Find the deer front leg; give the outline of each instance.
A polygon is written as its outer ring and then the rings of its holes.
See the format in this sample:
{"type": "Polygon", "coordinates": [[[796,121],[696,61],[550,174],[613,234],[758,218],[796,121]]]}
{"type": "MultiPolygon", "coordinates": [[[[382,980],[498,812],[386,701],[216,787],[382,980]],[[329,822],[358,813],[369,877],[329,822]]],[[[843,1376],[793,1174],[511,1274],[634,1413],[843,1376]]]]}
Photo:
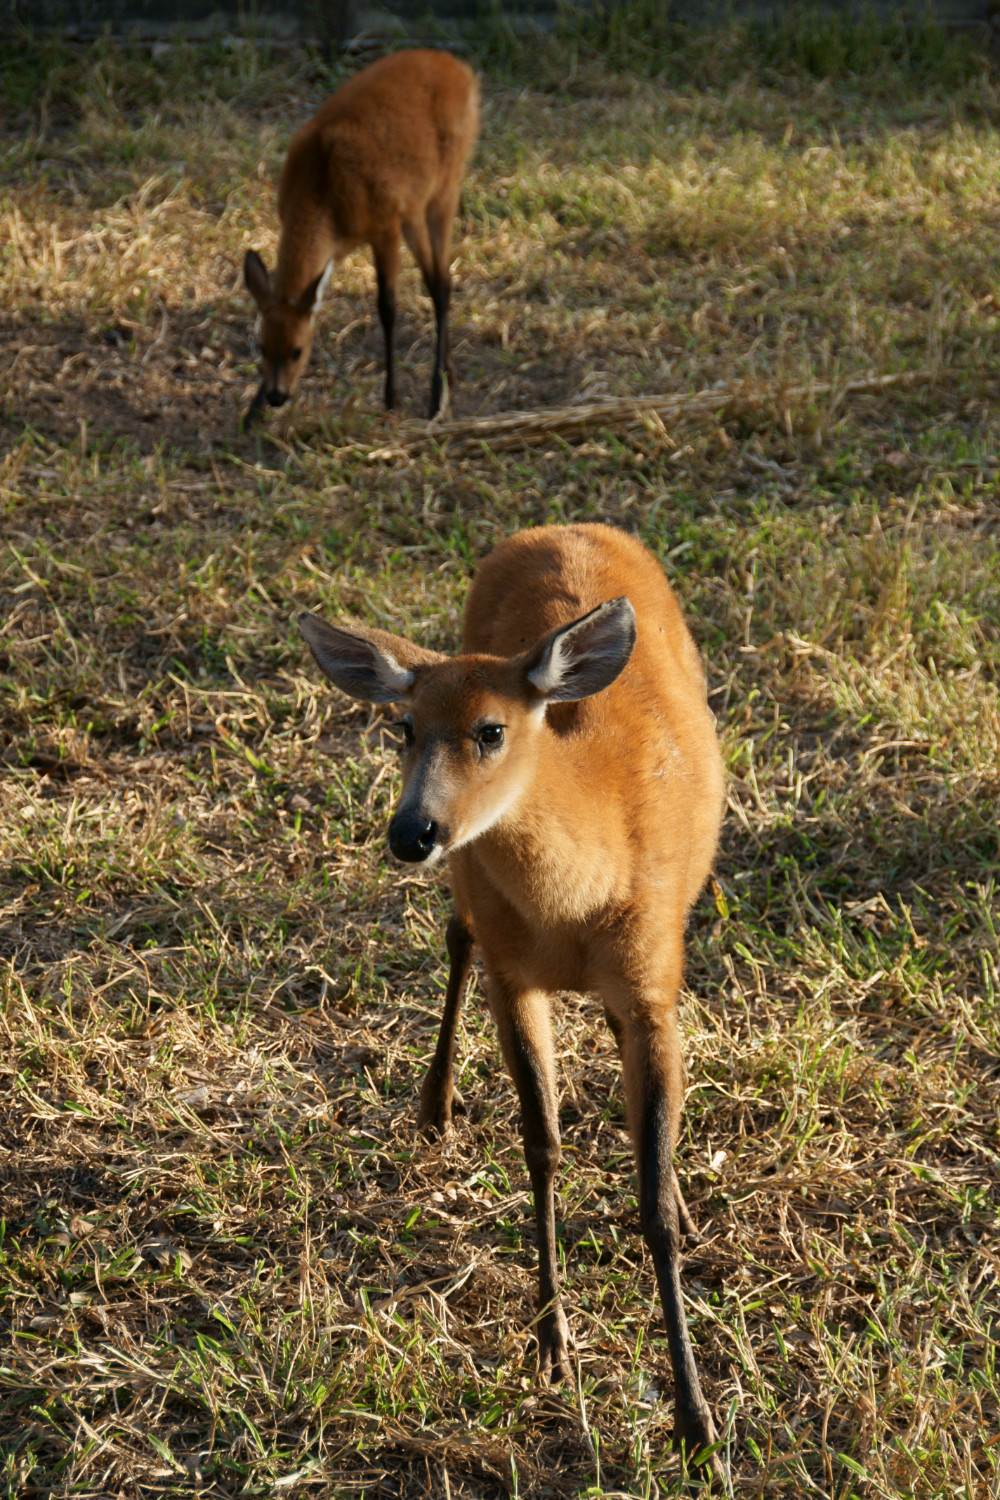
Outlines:
{"type": "MultiPolygon", "coordinates": [[[[683,1093],[683,1075],[673,996],[660,1001],[647,998],[632,1007],[623,1027],[623,1057],[628,1111],[638,1176],[640,1217],[644,1237],[651,1253],[666,1324],[675,1388],[675,1434],[689,1462],[717,1440],[711,1411],[702,1393],[682,1297],[680,1270],[678,1193],[673,1165],[673,1151],[679,1124],[683,1093]]],[[[722,1476],[722,1468],[716,1455],[709,1462],[712,1474],[722,1476]]]]}
{"type": "Polygon", "coordinates": [[[541,992],[517,990],[495,981],[490,986],[490,1004],[498,1026],[503,1054],[520,1099],[525,1156],[533,1191],[537,1231],[539,1264],[537,1336],[539,1371],[542,1380],[572,1379],[569,1330],[560,1299],[555,1220],[554,1180],[561,1156],[556,1102],[555,1075],[548,997],[541,992]]]}
{"type": "Polygon", "coordinates": [[[446,943],[450,961],[449,977],[442,1020],[434,1056],[422,1086],[418,1116],[418,1128],[427,1135],[436,1134],[444,1139],[451,1132],[453,1108],[464,1113],[464,1103],[454,1085],[454,1056],[457,1025],[471,966],[474,941],[471,929],[456,912],[449,921],[446,931],[446,943]]]}
{"type": "MultiPolygon", "coordinates": [[[[704,1242],[704,1236],[698,1231],[682,1193],[676,1171],[672,1166],[671,1171],[673,1189],[676,1200],[681,1229],[691,1239],[697,1243],[704,1242]]],[[[606,1003],[604,1009],[607,1022],[615,1040],[619,1054],[624,1063],[624,1027],[615,1014],[606,1003]]]]}

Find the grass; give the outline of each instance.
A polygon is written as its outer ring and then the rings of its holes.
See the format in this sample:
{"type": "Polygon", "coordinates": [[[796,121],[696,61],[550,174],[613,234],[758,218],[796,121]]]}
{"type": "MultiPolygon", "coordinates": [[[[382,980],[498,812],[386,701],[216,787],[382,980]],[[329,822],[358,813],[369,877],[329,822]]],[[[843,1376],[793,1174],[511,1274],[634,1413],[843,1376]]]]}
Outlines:
{"type": "Polygon", "coordinates": [[[690,1085],[680,1171],[706,1243],[688,1250],[684,1275],[704,1386],[727,1436],[735,1489],[750,1496],[983,1497],[1000,1493],[998,1370],[1000,439],[995,368],[1000,160],[997,78],[968,45],[852,30],[817,57],[805,31],[655,34],[637,57],[626,28],[609,17],[526,50],[497,25],[484,49],[484,131],[465,194],[454,313],[457,417],[741,383],[773,394],[755,407],[506,448],[414,440],[429,371],[433,322],[411,271],[403,287],[402,421],[382,415],[372,269],[360,255],[337,278],[302,395],[245,438],[236,423],[255,376],[239,267],[247,246],[275,249],[274,181],[289,132],[344,72],[306,53],[180,46],[155,60],[138,50],[11,49],[0,64],[0,518],[0,1470],[6,1495],[663,1496],[680,1493],[666,1351],[636,1213],[617,1062],[594,1006],[571,995],[557,1008],[564,1140],[559,1236],[580,1366],[576,1390],[539,1390],[530,1353],[535,1248],[515,1103],[477,992],[463,1018],[459,1082],[470,1108],[452,1148],[418,1143],[414,1107],[443,995],[446,888],[387,860],[395,761],[380,719],[326,693],[288,622],[295,610],[341,611],[453,648],[469,577],[499,535],[544,521],[600,518],[636,531],[661,557],[702,649],[729,770],[730,806],[715,879],[691,919],[684,1011],[690,1085]],[[912,371],[925,379],[868,394],[781,398],[785,388],[912,371]]]}

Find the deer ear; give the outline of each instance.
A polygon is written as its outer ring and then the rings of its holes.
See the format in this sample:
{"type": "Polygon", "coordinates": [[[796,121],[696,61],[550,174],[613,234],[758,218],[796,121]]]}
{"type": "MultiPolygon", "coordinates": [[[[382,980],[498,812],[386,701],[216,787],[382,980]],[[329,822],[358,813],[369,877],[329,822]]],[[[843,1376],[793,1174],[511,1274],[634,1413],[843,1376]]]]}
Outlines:
{"type": "Polygon", "coordinates": [[[297,624],[320,668],[341,691],[360,701],[386,704],[407,697],[415,680],[417,668],[446,660],[443,656],[413,645],[404,639],[379,630],[353,626],[331,625],[308,613],[298,615],[297,624]]]}
{"type": "Polygon", "coordinates": [[[318,309],[331,279],[334,264],[332,258],[325,268],[306,288],[297,300],[295,306],[298,313],[302,316],[313,316],[318,309]]]}
{"type": "Polygon", "coordinates": [[[620,674],[628,662],[635,643],[637,631],[635,612],[628,598],[624,596],[602,604],[583,617],[552,632],[541,641],[525,660],[525,678],[545,701],[573,701],[591,696],[609,686],[620,674]]]}
{"type": "Polygon", "coordinates": [[[259,309],[263,310],[273,299],[270,276],[260,256],[254,250],[248,250],[244,262],[244,281],[246,287],[259,309]]]}

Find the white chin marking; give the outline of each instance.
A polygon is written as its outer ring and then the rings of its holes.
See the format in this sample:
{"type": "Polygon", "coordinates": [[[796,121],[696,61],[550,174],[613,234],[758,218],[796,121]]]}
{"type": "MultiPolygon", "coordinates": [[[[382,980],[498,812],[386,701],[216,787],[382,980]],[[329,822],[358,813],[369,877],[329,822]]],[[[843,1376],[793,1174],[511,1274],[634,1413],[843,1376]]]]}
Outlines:
{"type": "Polygon", "coordinates": [[[498,806],[487,815],[459,835],[449,846],[449,853],[473,842],[485,833],[498,825],[519,800],[523,787],[518,784],[511,787],[498,806]]]}
{"type": "Polygon", "coordinates": [[[450,854],[473,842],[494,825],[495,820],[491,820],[480,825],[476,825],[452,841],[449,847],[450,854]]]}
{"type": "Polygon", "coordinates": [[[429,868],[439,863],[445,852],[445,846],[438,843],[422,863],[423,868],[429,868]]]}

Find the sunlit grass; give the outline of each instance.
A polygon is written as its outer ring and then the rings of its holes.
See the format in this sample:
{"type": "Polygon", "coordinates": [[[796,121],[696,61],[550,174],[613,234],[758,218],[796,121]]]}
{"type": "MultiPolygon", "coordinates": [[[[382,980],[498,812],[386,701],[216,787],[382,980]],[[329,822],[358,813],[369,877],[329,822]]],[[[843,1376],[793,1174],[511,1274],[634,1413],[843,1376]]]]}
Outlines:
{"type": "MultiPolygon", "coordinates": [[[[450,1150],[415,1141],[415,1102],[443,997],[445,889],[389,864],[384,833],[397,782],[391,739],[379,718],[324,691],[289,623],[298,609],[341,612],[452,650],[470,575],[500,534],[545,521],[600,519],[635,530],[661,558],[703,652],[730,779],[730,807],[714,884],[690,923],[685,1013],[690,1086],[680,1168],[705,1244],[688,1248],[684,1277],[704,1383],[728,1442],[736,1488],[754,1496],[988,1496],[998,1483],[996,1062],[1000,1052],[1000,953],[997,916],[1000,612],[995,247],[1000,167],[994,74],[967,49],[915,28],[717,33],[711,45],[633,7],[626,26],[601,15],[527,51],[500,22],[483,45],[486,109],[456,245],[456,415],[624,395],[922,370],[925,384],[712,420],[500,452],[396,441],[400,428],[381,414],[373,272],[359,254],[339,274],[300,397],[248,438],[236,426],[255,371],[240,266],[248,245],[274,255],[274,183],[289,133],[350,66],[252,47],[22,52],[7,57],[0,152],[0,858],[0,1389],[5,1494],[634,1495],[679,1494],[666,1350],[639,1235],[615,1050],[590,1002],[569,996],[556,1008],[564,1138],[559,1237],[581,1369],[577,1391],[538,1391],[530,1352],[534,1242],[515,1104],[479,992],[461,1022],[458,1082],[470,1109],[450,1150]]],[[[403,279],[404,418],[422,401],[433,320],[412,268],[403,279]]]]}

